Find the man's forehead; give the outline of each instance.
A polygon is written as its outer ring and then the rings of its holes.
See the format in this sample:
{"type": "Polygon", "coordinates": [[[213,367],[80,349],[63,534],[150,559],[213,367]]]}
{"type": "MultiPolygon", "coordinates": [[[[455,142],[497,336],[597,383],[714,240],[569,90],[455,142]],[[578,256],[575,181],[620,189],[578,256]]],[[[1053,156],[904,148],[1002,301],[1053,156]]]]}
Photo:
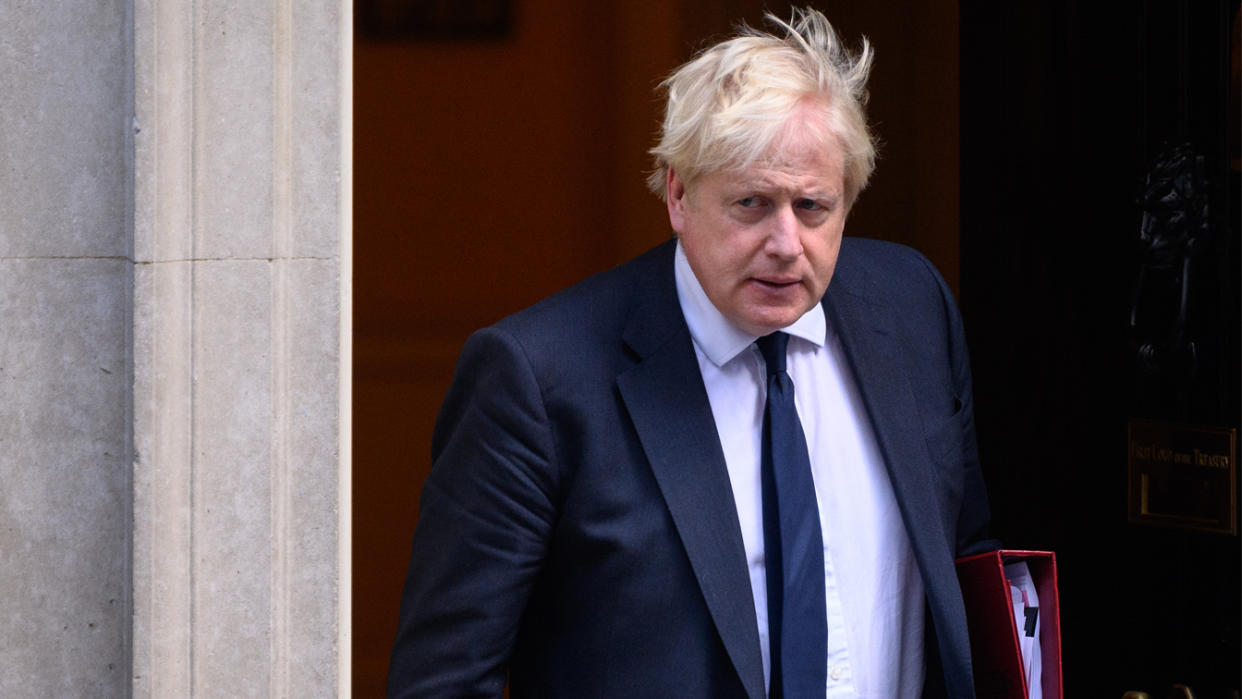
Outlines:
{"type": "Polygon", "coordinates": [[[823,125],[821,119],[791,119],[761,157],[759,163],[771,168],[787,170],[810,169],[821,169],[834,166],[839,167],[843,160],[839,140],[823,125]]]}

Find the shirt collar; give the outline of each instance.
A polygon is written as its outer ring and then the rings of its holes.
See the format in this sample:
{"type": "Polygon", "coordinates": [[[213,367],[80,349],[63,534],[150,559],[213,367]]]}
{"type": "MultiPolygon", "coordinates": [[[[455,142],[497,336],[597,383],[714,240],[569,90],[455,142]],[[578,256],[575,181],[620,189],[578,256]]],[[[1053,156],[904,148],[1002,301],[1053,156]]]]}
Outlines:
{"type": "MultiPolygon", "coordinates": [[[[680,241],[678,241],[675,254],[675,280],[678,299],[690,333],[697,346],[716,366],[723,366],[752,344],[758,337],[738,328],[721,313],[709,299],[689,264],[680,241]]],[[[817,303],[792,324],[782,329],[787,334],[812,342],[817,348],[824,345],[827,331],[825,315],[821,304],[817,303]]]]}

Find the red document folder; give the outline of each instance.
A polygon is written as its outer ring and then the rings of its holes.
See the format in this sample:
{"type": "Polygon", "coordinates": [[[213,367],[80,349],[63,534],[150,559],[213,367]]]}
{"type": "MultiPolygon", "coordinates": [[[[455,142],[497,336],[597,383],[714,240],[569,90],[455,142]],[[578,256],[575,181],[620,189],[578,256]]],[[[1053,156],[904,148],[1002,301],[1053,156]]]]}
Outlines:
{"type": "Polygon", "coordinates": [[[1000,550],[959,559],[957,563],[957,571],[966,607],[971,646],[976,695],[982,699],[1024,699],[1028,697],[1013,609],[1003,565],[1025,560],[1034,580],[1040,608],[1040,648],[1042,656],[1042,689],[1044,699],[1063,699],[1062,686],[1058,595],[1055,553],[1049,552],[1014,550],[1000,550]]]}

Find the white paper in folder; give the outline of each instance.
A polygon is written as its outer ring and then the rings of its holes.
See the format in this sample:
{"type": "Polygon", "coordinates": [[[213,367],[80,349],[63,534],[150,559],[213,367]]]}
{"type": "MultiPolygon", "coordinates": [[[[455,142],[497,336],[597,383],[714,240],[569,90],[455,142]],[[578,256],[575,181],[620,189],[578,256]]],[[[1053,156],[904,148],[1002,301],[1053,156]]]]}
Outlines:
{"type": "Polygon", "coordinates": [[[1042,699],[1042,676],[1041,669],[1039,603],[1035,585],[1026,562],[1018,562],[1003,566],[1009,584],[1017,635],[1021,652],[1029,699],[1042,699]]]}

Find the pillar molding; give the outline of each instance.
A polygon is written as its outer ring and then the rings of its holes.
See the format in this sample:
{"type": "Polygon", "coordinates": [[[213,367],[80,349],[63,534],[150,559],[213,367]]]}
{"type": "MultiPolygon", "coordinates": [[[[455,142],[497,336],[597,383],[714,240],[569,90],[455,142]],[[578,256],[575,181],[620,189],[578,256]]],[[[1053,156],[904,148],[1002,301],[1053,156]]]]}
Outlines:
{"type": "Polygon", "coordinates": [[[134,0],[133,355],[132,691],[135,696],[347,696],[349,692],[349,406],[350,266],[349,197],[351,5],[343,0],[253,2],[249,0],[134,0]]]}

